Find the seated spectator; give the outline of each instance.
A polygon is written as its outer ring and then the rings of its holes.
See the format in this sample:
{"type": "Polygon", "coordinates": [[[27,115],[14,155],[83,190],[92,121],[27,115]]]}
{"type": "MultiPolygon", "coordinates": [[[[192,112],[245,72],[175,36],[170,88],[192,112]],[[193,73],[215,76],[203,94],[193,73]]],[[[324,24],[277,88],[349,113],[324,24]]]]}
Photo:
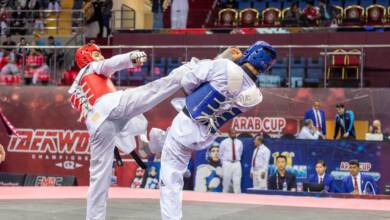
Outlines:
{"type": "Polygon", "coordinates": [[[33,73],[32,83],[34,84],[38,84],[39,82],[43,85],[47,85],[49,83],[50,77],[50,70],[49,66],[45,63],[43,61],[43,63],[40,67],[36,68],[34,72],[33,73]]]}
{"type": "Polygon", "coordinates": [[[343,180],[342,183],[342,189],[341,189],[343,193],[357,194],[361,195],[362,194],[378,194],[379,192],[377,184],[373,177],[369,175],[363,174],[360,171],[360,165],[358,161],[356,160],[352,160],[350,161],[349,162],[349,171],[350,175],[346,176],[343,180]]]}
{"type": "Polygon", "coordinates": [[[313,183],[324,184],[324,191],[329,192],[336,192],[334,177],[330,174],[326,173],[327,169],[327,167],[325,161],[321,160],[318,160],[315,165],[316,174],[311,175],[308,179],[309,184],[310,183],[313,183]]]}
{"type": "Polygon", "coordinates": [[[34,27],[35,31],[41,31],[39,32],[43,33],[45,29],[45,20],[43,12],[39,12],[38,15],[38,16],[35,20],[34,27]]]}
{"type": "Polygon", "coordinates": [[[33,81],[34,75],[38,74],[36,72],[39,68],[43,66],[44,62],[44,56],[38,51],[33,49],[28,57],[27,56],[26,63],[25,74],[24,79],[25,77],[26,84],[31,84],[33,81]]]}
{"type": "Polygon", "coordinates": [[[287,10],[284,15],[283,22],[284,26],[300,26],[301,22],[301,20],[300,18],[302,13],[299,8],[298,6],[298,2],[293,2],[291,5],[290,9],[287,10]]]}
{"type": "Polygon", "coordinates": [[[334,20],[336,17],[336,12],[333,5],[327,3],[327,0],[320,0],[319,3],[319,7],[320,25],[323,26],[327,26],[331,25],[333,19],[334,20]]]}
{"type": "Polygon", "coordinates": [[[295,191],[297,190],[296,177],[294,174],[286,170],[287,163],[287,159],[285,155],[280,155],[276,157],[276,163],[277,171],[272,175],[268,178],[268,189],[271,190],[295,191]]]}
{"type": "Polygon", "coordinates": [[[305,119],[304,125],[301,130],[297,137],[297,139],[304,139],[313,140],[317,140],[321,137],[323,139],[324,139],[324,135],[320,132],[317,129],[313,124],[313,122],[311,119],[307,119],[306,121],[305,119]]]}
{"type": "Polygon", "coordinates": [[[0,74],[3,75],[15,75],[20,73],[18,66],[16,65],[14,60],[8,60],[8,62],[1,70],[0,74]]]}
{"type": "Polygon", "coordinates": [[[317,20],[319,16],[319,14],[318,10],[314,7],[314,4],[312,0],[308,0],[306,3],[306,6],[301,16],[302,20],[304,26],[313,26],[317,25],[317,20]]]}
{"type": "Polygon", "coordinates": [[[354,114],[352,110],[345,110],[345,108],[343,104],[337,104],[336,107],[337,113],[335,119],[335,127],[334,138],[335,140],[338,136],[338,135],[340,131],[340,138],[345,139],[355,139],[356,137],[355,133],[354,120],[354,114]]]}
{"type": "Polygon", "coordinates": [[[26,38],[22,37],[21,36],[20,41],[17,45],[16,55],[17,63],[22,63],[22,58],[27,56],[30,52],[30,48],[20,48],[23,46],[29,46],[29,43],[24,39],[26,38]]]}
{"type": "Polygon", "coordinates": [[[7,20],[9,16],[8,12],[7,12],[5,7],[2,7],[0,10],[0,35],[2,35],[2,36],[6,34],[7,28],[8,30],[7,20]]]}
{"type": "Polygon", "coordinates": [[[237,0],[226,0],[228,1],[224,1],[223,6],[225,8],[231,8],[236,9],[238,8],[238,4],[237,0]]]}
{"type": "Polygon", "coordinates": [[[25,25],[26,27],[26,13],[21,10],[23,10],[21,6],[19,5],[16,10],[12,14],[12,18],[13,22],[12,23],[12,27],[14,31],[12,31],[21,35],[24,35],[26,32],[25,25]]]}
{"type": "Polygon", "coordinates": [[[372,124],[369,128],[369,133],[374,134],[382,134],[381,123],[379,120],[374,120],[372,124]]]}
{"type": "MultiPolygon", "coordinates": [[[[54,64],[54,63],[55,58],[57,63],[58,63],[62,60],[59,59],[63,57],[63,55],[62,50],[51,49],[47,49],[45,50],[45,54],[47,57],[47,63],[49,66],[53,66],[54,64]]],[[[52,36],[50,36],[48,37],[47,46],[60,46],[61,44],[60,42],[56,41],[54,37],[52,36]]]]}
{"type": "Polygon", "coordinates": [[[52,15],[57,16],[58,16],[59,13],[61,9],[60,4],[57,0],[49,0],[48,9],[49,10],[53,12],[50,12],[48,16],[52,15]]]}
{"type": "MultiPolygon", "coordinates": [[[[16,44],[12,39],[10,34],[8,34],[7,33],[6,38],[2,45],[5,46],[16,46],[16,44]]],[[[7,55],[13,54],[14,50],[13,48],[5,48],[5,49],[4,53],[5,52],[4,56],[9,56],[7,55]]],[[[10,57],[13,58],[15,57],[10,57]]]]}

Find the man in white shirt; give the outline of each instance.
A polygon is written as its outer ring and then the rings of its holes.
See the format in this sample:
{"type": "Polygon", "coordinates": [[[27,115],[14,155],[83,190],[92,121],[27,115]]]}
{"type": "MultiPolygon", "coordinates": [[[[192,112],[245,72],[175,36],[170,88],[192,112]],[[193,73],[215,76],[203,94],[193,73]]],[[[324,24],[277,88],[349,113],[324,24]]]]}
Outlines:
{"type": "Polygon", "coordinates": [[[263,144],[263,140],[261,136],[256,136],[254,140],[255,147],[252,158],[251,163],[251,169],[250,174],[253,180],[253,188],[265,190],[267,189],[267,178],[269,162],[271,154],[270,150],[263,144]]]}
{"type": "Polygon", "coordinates": [[[240,162],[243,150],[243,145],[242,141],[236,138],[236,133],[234,129],[229,129],[229,137],[222,141],[220,145],[220,157],[222,161],[223,179],[223,192],[228,193],[232,183],[233,185],[233,193],[241,193],[241,183],[242,171],[240,162]]]}
{"type": "Polygon", "coordinates": [[[305,119],[304,125],[301,130],[297,137],[297,139],[303,139],[314,140],[318,140],[320,136],[321,137],[324,139],[324,138],[323,134],[318,131],[313,125],[313,121],[311,119],[307,119],[306,121],[305,119]]]}

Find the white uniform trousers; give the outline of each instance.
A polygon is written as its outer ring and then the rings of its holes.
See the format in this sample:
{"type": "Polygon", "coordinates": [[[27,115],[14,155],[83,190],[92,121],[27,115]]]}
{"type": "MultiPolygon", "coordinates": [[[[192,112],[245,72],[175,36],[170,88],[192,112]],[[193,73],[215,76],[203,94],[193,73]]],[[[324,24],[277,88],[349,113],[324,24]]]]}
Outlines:
{"type": "Polygon", "coordinates": [[[192,150],[186,147],[179,143],[172,137],[171,132],[168,132],[167,138],[166,138],[162,152],[161,160],[160,181],[160,201],[162,220],[178,220],[182,219],[182,191],[184,183],[183,178],[183,174],[186,172],[189,161],[191,157],[192,150]]]}
{"type": "Polygon", "coordinates": [[[253,188],[264,190],[268,189],[267,188],[267,171],[263,169],[256,169],[252,172],[253,184],[253,188]],[[265,173],[264,178],[261,177],[261,175],[264,171],[265,173]]]}
{"type": "Polygon", "coordinates": [[[225,160],[222,164],[223,176],[223,192],[226,193],[230,191],[230,188],[233,183],[233,192],[236,193],[241,193],[241,182],[242,172],[241,165],[240,161],[236,161],[234,162],[225,160]]]}

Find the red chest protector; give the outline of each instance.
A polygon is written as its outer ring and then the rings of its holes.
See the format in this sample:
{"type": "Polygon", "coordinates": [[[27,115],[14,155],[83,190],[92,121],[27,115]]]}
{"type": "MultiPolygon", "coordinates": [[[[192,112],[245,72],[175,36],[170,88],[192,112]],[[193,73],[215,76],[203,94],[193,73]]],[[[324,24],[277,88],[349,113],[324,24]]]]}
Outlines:
{"type": "Polygon", "coordinates": [[[71,100],[72,106],[79,111],[87,110],[91,108],[96,102],[99,98],[106,94],[111,93],[117,91],[111,79],[103,75],[99,75],[94,73],[91,74],[87,74],[81,79],[79,87],[73,95],[72,93],[71,100]]]}

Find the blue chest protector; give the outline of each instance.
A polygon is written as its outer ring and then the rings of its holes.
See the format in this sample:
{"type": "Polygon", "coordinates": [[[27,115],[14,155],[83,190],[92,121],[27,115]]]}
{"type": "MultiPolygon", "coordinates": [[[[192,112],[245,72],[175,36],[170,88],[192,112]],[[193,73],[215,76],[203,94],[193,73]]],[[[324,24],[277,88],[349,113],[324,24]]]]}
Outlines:
{"type": "Polygon", "coordinates": [[[191,118],[203,124],[209,128],[211,133],[215,133],[228,121],[238,115],[242,113],[241,110],[236,107],[233,107],[226,111],[222,112],[220,109],[222,105],[226,100],[226,97],[218,91],[209,83],[204,83],[197,88],[193,93],[186,97],[186,108],[191,118]]]}
{"type": "Polygon", "coordinates": [[[222,179],[221,177],[217,175],[216,171],[215,169],[211,171],[210,175],[205,178],[206,179],[206,183],[207,191],[212,192],[222,192],[222,179]],[[210,185],[211,181],[215,179],[215,178],[219,179],[220,183],[219,185],[214,188],[210,188],[210,185]]]}

